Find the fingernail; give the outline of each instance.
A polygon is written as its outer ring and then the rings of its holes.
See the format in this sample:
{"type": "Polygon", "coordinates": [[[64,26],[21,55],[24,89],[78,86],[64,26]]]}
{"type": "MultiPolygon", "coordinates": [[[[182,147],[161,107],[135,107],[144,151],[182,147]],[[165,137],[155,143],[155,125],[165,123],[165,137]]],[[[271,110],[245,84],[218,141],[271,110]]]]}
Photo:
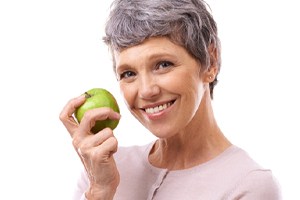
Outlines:
{"type": "Polygon", "coordinates": [[[115,112],[115,114],[116,118],[120,119],[121,118],[121,114],[117,112],[115,112]]]}
{"type": "Polygon", "coordinates": [[[84,100],[85,99],[85,95],[80,95],[78,98],[78,100],[84,100]]]}

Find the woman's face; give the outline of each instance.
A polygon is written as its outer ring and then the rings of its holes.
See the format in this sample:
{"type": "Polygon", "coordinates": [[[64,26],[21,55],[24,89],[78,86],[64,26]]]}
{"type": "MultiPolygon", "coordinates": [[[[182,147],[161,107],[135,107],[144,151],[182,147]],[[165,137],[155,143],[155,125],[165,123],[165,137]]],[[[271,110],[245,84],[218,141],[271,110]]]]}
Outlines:
{"type": "Polygon", "coordinates": [[[208,83],[204,83],[205,77],[205,73],[200,73],[200,65],[184,48],[173,43],[168,38],[162,37],[160,38],[151,38],[139,45],[128,48],[120,52],[115,54],[116,67],[116,71],[120,86],[120,89],[130,112],[150,131],[159,138],[167,138],[177,133],[190,123],[199,107],[202,97],[206,88],[208,88],[208,83]]]}

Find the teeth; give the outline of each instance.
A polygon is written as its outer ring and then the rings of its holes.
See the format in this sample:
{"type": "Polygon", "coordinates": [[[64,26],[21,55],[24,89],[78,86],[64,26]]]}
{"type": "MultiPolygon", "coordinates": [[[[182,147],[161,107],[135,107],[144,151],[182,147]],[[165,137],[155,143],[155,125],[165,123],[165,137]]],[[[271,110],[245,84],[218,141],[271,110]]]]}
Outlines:
{"type": "Polygon", "coordinates": [[[170,103],[168,103],[161,105],[151,108],[149,108],[145,109],[146,113],[153,114],[153,113],[157,113],[171,106],[173,104],[169,102],[170,103]]]}

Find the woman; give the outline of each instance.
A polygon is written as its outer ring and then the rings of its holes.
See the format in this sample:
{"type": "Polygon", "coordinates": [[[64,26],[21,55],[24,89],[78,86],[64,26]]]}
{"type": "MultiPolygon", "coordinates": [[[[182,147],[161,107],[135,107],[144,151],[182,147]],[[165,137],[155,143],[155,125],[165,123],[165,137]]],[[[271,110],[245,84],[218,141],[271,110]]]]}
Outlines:
{"type": "Polygon", "coordinates": [[[73,144],[84,165],[85,170],[79,182],[74,199],[114,199],[131,200],[154,199],[202,199],[206,200],[235,199],[275,200],[281,198],[278,186],[270,170],[264,169],[248,156],[246,152],[231,143],[223,134],[215,120],[211,103],[213,96],[213,91],[220,68],[220,45],[215,21],[207,9],[205,2],[198,0],[178,0],[174,1],[166,0],[115,0],[106,27],[105,43],[110,47],[113,58],[113,65],[119,85],[129,110],[139,122],[155,135],[158,139],[145,146],[119,147],[111,129],[107,128],[95,134],[91,134],[90,130],[96,120],[113,119],[120,119],[120,115],[107,108],[96,109],[86,113],[79,125],[73,118],[74,110],[86,100],[83,96],[72,99],[65,107],[59,117],[73,138],[73,144]]]}

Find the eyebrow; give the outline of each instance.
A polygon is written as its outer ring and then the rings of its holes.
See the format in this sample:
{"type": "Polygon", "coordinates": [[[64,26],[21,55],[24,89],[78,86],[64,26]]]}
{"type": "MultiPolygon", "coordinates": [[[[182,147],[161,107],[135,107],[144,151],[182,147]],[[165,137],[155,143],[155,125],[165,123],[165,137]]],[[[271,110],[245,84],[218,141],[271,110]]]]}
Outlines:
{"type": "MultiPolygon", "coordinates": [[[[151,61],[159,59],[170,59],[175,60],[176,63],[177,59],[177,56],[174,55],[174,52],[173,54],[166,50],[167,51],[163,51],[155,52],[149,55],[146,56],[147,60],[151,62],[151,61]]],[[[124,63],[121,63],[121,65],[116,65],[116,72],[119,72],[124,70],[125,69],[134,69],[134,65],[132,66],[125,61],[124,63]]]]}
{"type": "Polygon", "coordinates": [[[150,60],[154,60],[158,58],[165,57],[175,58],[177,57],[173,55],[175,54],[170,54],[169,51],[164,52],[151,54],[148,58],[150,60]]]}
{"type": "Polygon", "coordinates": [[[167,52],[158,53],[156,52],[152,54],[148,56],[147,55],[147,60],[151,60],[150,61],[162,58],[166,58],[173,59],[177,58],[177,56],[174,56],[174,55],[167,52]]]}

